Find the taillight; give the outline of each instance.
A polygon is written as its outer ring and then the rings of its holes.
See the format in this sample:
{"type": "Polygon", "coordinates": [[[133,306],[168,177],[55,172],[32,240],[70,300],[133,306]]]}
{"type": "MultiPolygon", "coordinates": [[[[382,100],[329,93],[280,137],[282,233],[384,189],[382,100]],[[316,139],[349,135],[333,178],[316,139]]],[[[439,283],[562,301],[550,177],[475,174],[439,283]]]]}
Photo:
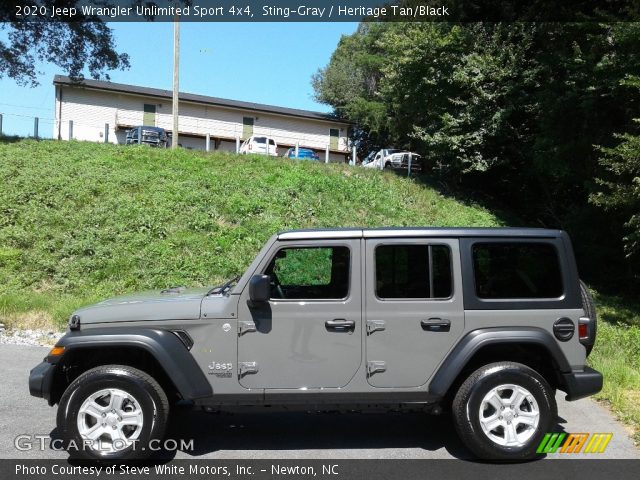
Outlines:
{"type": "Polygon", "coordinates": [[[586,317],[581,317],[579,320],[579,329],[578,327],[579,334],[579,338],[581,342],[582,343],[586,343],[583,341],[588,341],[590,336],[589,334],[589,330],[590,318],[586,317]]]}
{"type": "Polygon", "coordinates": [[[578,324],[579,342],[586,347],[587,357],[591,352],[595,343],[596,333],[596,324],[595,319],[588,317],[580,317],[578,324]]]}

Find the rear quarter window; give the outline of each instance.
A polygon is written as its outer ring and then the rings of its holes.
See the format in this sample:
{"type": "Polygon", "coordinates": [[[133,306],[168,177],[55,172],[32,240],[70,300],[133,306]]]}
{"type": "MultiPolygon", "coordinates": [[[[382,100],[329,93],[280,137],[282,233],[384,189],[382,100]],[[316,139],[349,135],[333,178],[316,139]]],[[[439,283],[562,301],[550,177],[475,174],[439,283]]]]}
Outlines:
{"type": "Polygon", "coordinates": [[[551,299],[561,297],[564,292],[559,258],[556,248],[550,243],[501,242],[491,243],[475,243],[472,248],[472,256],[475,286],[475,292],[478,298],[485,299],[551,299]]]}

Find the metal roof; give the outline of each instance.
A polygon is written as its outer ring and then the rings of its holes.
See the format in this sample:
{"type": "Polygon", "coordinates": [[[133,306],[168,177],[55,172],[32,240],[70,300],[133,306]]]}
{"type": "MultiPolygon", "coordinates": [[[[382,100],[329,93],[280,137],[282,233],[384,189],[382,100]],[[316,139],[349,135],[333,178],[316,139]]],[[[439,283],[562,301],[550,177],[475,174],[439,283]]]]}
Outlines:
{"type": "Polygon", "coordinates": [[[278,233],[278,240],[330,239],[351,238],[378,238],[409,237],[486,237],[557,238],[563,233],[559,230],[536,228],[497,227],[493,228],[475,227],[393,227],[389,228],[350,228],[293,230],[278,233]]]}
{"type": "MultiPolygon", "coordinates": [[[[276,114],[329,122],[348,125],[353,123],[325,113],[262,104],[207,96],[189,93],[179,92],[179,100],[182,101],[229,108],[276,114]]],[[[147,96],[166,99],[172,99],[172,91],[168,90],[131,85],[91,79],[76,80],[64,75],[54,75],[53,85],[60,85],[93,89],[114,92],[147,96]]]]}

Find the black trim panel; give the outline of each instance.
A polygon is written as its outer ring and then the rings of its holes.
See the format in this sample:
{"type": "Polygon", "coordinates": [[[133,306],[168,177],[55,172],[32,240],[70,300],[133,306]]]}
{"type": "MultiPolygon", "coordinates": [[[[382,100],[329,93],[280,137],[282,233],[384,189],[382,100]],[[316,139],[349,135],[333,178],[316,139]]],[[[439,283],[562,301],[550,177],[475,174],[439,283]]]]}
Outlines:
{"type": "Polygon", "coordinates": [[[44,361],[39,364],[30,371],[29,380],[29,393],[33,396],[49,400],[51,392],[54,374],[55,374],[56,366],[50,363],[44,361]]]}
{"type": "Polygon", "coordinates": [[[554,337],[547,331],[536,327],[529,328],[525,327],[512,327],[507,329],[497,328],[489,328],[474,330],[461,339],[441,365],[429,385],[429,392],[435,396],[444,396],[457,377],[475,353],[485,346],[499,344],[520,344],[527,343],[540,345],[547,349],[561,372],[570,372],[571,368],[565,356],[558,345],[554,337]]]}
{"type": "Polygon", "coordinates": [[[353,392],[337,390],[332,391],[294,390],[290,391],[272,392],[267,389],[266,391],[234,394],[220,394],[208,399],[203,399],[197,402],[201,406],[250,406],[273,405],[320,405],[324,404],[344,406],[370,404],[435,404],[442,398],[431,395],[428,391],[360,392],[353,392]]]}
{"type": "Polygon", "coordinates": [[[65,347],[65,353],[63,357],[70,351],[85,348],[107,348],[120,346],[140,348],[151,354],[158,362],[184,398],[190,400],[206,397],[213,395],[212,389],[205,375],[193,357],[178,337],[169,330],[117,327],[108,327],[69,332],[56,345],[65,347]]]}
{"type": "Polygon", "coordinates": [[[566,400],[571,401],[577,400],[592,395],[601,391],[603,384],[603,377],[601,373],[589,367],[585,367],[583,372],[573,372],[563,374],[564,384],[564,391],[567,393],[566,400]]]}

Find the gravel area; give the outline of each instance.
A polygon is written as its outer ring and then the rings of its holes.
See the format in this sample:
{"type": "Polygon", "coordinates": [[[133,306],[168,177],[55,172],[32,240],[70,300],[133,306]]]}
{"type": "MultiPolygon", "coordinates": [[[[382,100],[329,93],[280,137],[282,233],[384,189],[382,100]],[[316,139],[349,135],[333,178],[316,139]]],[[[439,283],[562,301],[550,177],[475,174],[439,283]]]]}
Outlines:
{"type": "Polygon", "coordinates": [[[58,339],[64,335],[64,332],[60,332],[51,330],[27,329],[23,330],[19,329],[6,330],[4,325],[0,324],[0,344],[26,345],[43,346],[50,346],[55,344],[58,339]]]}

